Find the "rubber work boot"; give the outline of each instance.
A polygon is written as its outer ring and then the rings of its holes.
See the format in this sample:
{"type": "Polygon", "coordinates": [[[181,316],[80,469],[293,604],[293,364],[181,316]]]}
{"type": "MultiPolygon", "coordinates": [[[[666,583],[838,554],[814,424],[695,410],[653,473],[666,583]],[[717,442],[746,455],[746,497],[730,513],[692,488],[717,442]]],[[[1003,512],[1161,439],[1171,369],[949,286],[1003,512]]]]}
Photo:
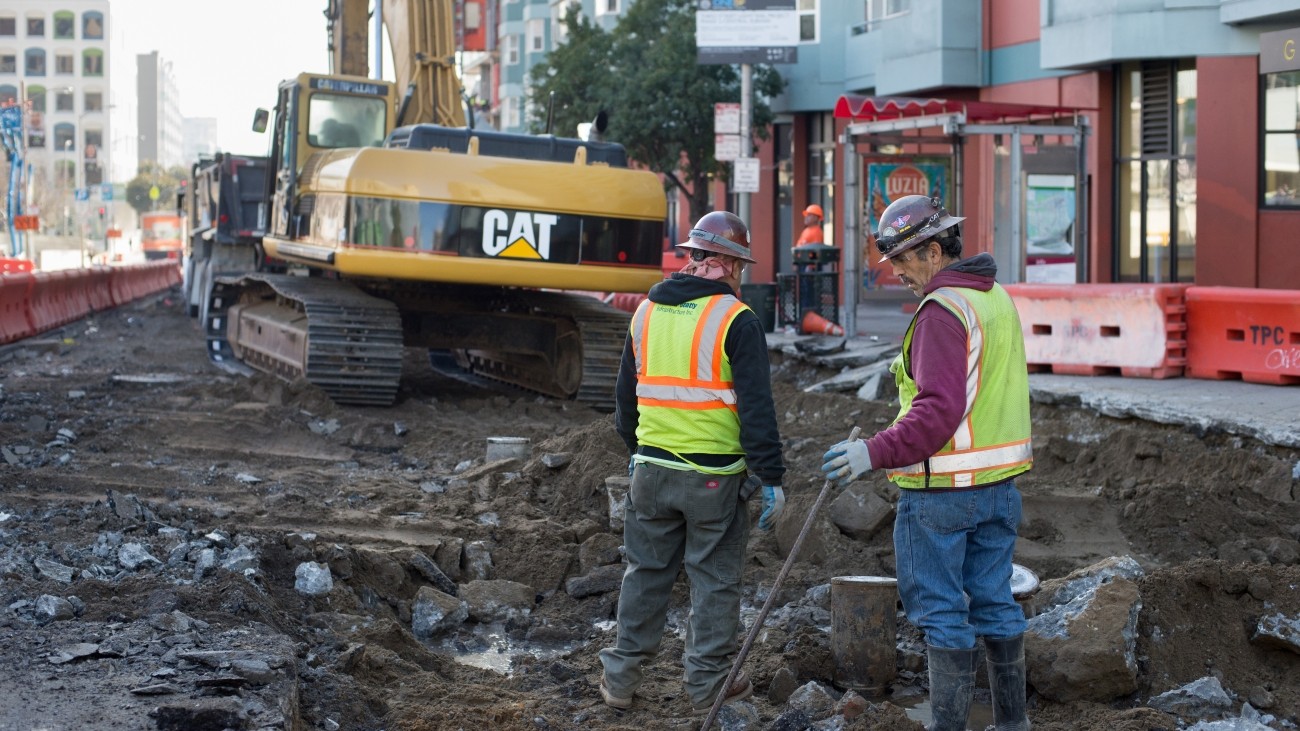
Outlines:
{"type": "Polygon", "coordinates": [[[940,648],[927,645],[930,686],[930,700],[932,721],[926,731],[965,731],[975,683],[975,669],[978,657],[978,648],[956,649],[940,648]]]}
{"type": "MultiPolygon", "coordinates": [[[[752,684],[742,669],[727,690],[726,696],[721,705],[724,705],[748,698],[754,693],[752,684]]],[[[707,715],[716,700],[716,695],[705,703],[701,705],[692,705],[693,715],[707,715]]]]}
{"type": "Polygon", "coordinates": [[[1030,725],[1026,713],[1026,669],[1024,655],[1024,634],[1005,639],[984,638],[987,662],[987,671],[992,694],[995,731],[1029,731],[1030,725]]]}

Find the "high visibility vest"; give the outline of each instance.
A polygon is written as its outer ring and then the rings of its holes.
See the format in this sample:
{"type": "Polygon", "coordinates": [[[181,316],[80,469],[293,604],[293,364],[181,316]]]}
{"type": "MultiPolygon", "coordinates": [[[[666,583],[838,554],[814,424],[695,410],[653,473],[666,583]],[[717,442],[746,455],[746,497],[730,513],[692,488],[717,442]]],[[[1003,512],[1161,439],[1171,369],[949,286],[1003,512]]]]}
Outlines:
{"type": "MultiPolygon", "coordinates": [[[[705,473],[732,474],[745,470],[736,397],[729,358],[724,351],[725,338],[736,317],[749,307],[730,294],[709,296],[674,305],[643,301],[633,316],[630,328],[637,373],[638,443],[669,451],[694,469],[705,473]],[[737,455],[737,461],[723,468],[712,468],[694,465],[681,454],[737,455]]],[[[638,457],[638,461],[660,461],[638,457]]]]}
{"type": "MultiPolygon", "coordinates": [[[[988,293],[966,288],[940,288],[927,295],[921,306],[932,300],[955,314],[967,331],[967,353],[966,408],[957,431],[938,452],[923,462],[890,471],[887,476],[901,488],[956,488],[998,483],[1028,470],[1032,465],[1030,406],[1026,359],[1020,321],[1012,298],[996,283],[988,293]]],[[[909,411],[919,388],[908,374],[915,318],[904,337],[903,349],[891,366],[899,389],[900,411],[895,423],[909,411]]]]}

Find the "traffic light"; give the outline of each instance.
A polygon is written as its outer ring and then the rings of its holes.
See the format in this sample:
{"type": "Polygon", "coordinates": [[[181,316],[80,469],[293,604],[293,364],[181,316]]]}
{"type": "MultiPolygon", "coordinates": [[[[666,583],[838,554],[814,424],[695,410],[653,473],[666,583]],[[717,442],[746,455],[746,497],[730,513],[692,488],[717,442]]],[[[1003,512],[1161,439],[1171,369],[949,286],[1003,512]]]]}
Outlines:
{"type": "Polygon", "coordinates": [[[103,221],[106,215],[106,208],[101,205],[98,209],[98,215],[100,220],[103,221]]]}

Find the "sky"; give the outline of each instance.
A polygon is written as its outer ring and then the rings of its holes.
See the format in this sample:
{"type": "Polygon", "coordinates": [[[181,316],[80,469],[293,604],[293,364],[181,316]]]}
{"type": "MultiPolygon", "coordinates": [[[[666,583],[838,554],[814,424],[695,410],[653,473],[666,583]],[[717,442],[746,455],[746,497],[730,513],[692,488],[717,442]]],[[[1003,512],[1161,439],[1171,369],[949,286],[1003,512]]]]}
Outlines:
{"type": "Polygon", "coordinates": [[[328,0],[110,0],[110,43],[111,123],[115,139],[136,128],[136,55],[157,50],[163,59],[172,63],[183,116],[217,118],[219,150],[245,154],[267,154],[268,136],[250,131],[254,112],[258,107],[273,108],[277,84],[302,72],[328,72],[327,28],[323,13],[328,0]]]}

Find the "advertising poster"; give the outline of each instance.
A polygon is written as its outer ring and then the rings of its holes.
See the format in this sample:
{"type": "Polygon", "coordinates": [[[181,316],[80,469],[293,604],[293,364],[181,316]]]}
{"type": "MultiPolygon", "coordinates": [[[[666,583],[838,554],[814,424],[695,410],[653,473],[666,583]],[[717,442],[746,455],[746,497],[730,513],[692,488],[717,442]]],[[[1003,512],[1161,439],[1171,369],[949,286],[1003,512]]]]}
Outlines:
{"type": "Polygon", "coordinates": [[[1027,176],[1025,199],[1025,281],[1043,283],[1075,283],[1076,277],[1073,236],[1076,203],[1075,178],[1071,175],[1040,175],[1032,174],[1027,176]]]}
{"type": "MultiPolygon", "coordinates": [[[[881,214],[891,202],[906,195],[925,195],[939,198],[948,204],[947,196],[950,162],[948,158],[934,159],[923,160],[915,159],[908,160],[870,161],[866,162],[864,221],[864,229],[870,233],[879,230],[881,214]]],[[[868,291],[891,287],[902,287],[901,283],[892,273],[890,265],[879,263],[880,256],[874,245],[874,236],[867,236],[863,249],[866,260],[861,268],[864,273],[863,289],[868,291]]]]}

